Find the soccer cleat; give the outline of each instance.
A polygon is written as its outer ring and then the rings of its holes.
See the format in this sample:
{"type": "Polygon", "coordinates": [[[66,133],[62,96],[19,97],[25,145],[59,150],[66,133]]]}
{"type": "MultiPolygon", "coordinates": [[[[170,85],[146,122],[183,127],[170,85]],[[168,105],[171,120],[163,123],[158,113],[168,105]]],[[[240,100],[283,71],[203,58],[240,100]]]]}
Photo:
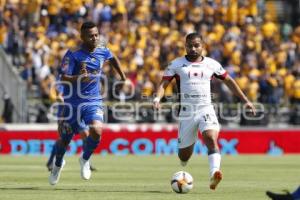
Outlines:
{"type": "Polygon", "coordinates": [[[266,195],[272,199],[273,200],[292,200],[294,199],[290,193],[288,192],[285,194],[279,194],[268,191],[267,190],[266,195]]]}
{"type": "Polygon", "coordinates": [[[66,160],[63,160],[62,165],[61,167],[57,167],[54,163],[52,169],[50,173],[49,179],[49,183],[52,185],[56,185],[58,183],[60,176],[62,170],[66,162],[64,161],[66,160]]]}
{"type": "Polygon", "coordinates": [[[82,179],[87,180],[89,180],[91,176],[91,172],[89,160],[85,160],[81,157],[80,156],[79,161],[81,168],[81,175],[82,179]]]}
{"type": "Polygon", "coordinates": [[[210,179],[210,189],[215,190],[217,186],[220,182],[222,180],[223,176],[221,171],[216,171],[210,179]]]}

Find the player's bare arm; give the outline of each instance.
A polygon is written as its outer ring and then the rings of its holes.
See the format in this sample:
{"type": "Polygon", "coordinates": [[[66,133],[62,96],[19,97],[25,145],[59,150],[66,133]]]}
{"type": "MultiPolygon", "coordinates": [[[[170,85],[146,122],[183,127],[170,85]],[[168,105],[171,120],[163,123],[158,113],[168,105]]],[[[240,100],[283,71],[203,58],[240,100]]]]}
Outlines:
{"type": "Polygon", "coordinates": [[[125,81],[126,80],[126,76],[125,74],[121,69],[121,65],[119,59],[117,57],[113,56],[110,60],[109,58],[109,63],[117,72],[120,76],[122,81],[125,81]]]}
{"type": "Polygon", "coordinates": [[[246,107],[250,109],[253,115],[257,114],[256,113],[256,110],[254,106],[248,99],[244,93],[242,91],[234,80],[230,75],[227,75],[225,79],[223,81],[233,93],[241,99],[246,105],[246,107]]]}
{"type": "Polygon", "coordinates": [[[153,101],[153,105],[154,109],[159,109],[160,107],[160,101],[161,99],[164,95],[165,90],[169,84],[170,82],[170,80],[164,79],[163,79],[160,84],[157,90],[156,95],[156,96],[153,101]]]}
{"type": "Polygon", "coordinates": [[[86,68],[82,68],[80,71],[80,74],[78,75],[67,75],[65,74],[61,76],[61,80],[63,81],[72,82],[76,82],[79,78],[83,81],[87,81],[89,80],[88,76],[89,76],[88,72],[86,68]]]}

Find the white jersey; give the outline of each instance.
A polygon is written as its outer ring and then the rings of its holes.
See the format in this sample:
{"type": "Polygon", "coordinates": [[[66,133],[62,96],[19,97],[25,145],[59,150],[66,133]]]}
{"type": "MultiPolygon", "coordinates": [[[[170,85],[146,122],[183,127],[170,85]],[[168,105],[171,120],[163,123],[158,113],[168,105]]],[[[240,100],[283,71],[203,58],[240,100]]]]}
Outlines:
{"type": "Polygon", "coordinates": [[[191,105],[196,106],[201,105],[211,105],[211,80],[213,76],[220,79],[224,79],[226,77],[227,73],[221,65],[220,63],[213,59],[208,57],[203,57],[203,60],[199,62],[189,62],[184,56],[175,59],[169,64],[163,75],[163,79],[172,80],[170,79],[175,78],[179,82],[180,104],[183,105],[191,105]]]}

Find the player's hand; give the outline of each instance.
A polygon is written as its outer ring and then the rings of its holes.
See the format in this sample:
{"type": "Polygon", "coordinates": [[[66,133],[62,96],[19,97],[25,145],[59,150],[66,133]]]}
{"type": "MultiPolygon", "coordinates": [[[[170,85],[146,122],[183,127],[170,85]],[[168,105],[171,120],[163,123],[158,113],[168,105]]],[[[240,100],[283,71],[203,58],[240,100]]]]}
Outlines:
{"type": "Polygon", "coordinates": [[[58,94],[56,98],[56,101],[59,102],[64,102],[64,98],[63,98],[62,94],[58,94]]]}
{"type": "Polygon", "coordinates": [[[129,79],[124,79],[126,80],[121,80],[121,88],[125,89],[123,88],[125,87],[134,88],[133,85],[132,81],[129,79]]]}
{"type": "Polygon", "coordinates": [[[249,101],[247,101],[246,104],[246,108],[250,109],[251,113],[254,115],[256,115],[256,109],[253,104],[249,101]]]}
{"type": "Polygon", "coordinates": [[[157,97],[156,96],[153,100],[153,108],[157,110],[160,109],[161,105],[160,104],[160,99],[157,97]]]}
{"type": "Polygon", "coordinates": [[[90,81],[89,75],[87,70],[86,67],[81,67],[80,71],[80,75],[81,79],[83,82],[87,82],[90,81]]]}

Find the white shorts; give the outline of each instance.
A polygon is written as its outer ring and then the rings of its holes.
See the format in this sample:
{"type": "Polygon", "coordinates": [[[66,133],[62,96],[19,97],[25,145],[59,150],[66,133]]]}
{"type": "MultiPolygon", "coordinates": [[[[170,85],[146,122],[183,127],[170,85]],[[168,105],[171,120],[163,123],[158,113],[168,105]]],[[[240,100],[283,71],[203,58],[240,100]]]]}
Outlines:
{"type": "Polygon", "coordinates": [[[181,148],[185,148],[195,143],[198,138],[198,131],[199,129],[202,134],[205,130],[215,130],[219,131],[220,130],[220,126],[216,115],[214,109],[212,105],[209,105],[205,106],[201,106],[195,113],[191,114],[192,113],[187,111],[185,112],[181,110],[183,109],[181,109],[179,117],[178,139],[178,147],[181,148]]]}

